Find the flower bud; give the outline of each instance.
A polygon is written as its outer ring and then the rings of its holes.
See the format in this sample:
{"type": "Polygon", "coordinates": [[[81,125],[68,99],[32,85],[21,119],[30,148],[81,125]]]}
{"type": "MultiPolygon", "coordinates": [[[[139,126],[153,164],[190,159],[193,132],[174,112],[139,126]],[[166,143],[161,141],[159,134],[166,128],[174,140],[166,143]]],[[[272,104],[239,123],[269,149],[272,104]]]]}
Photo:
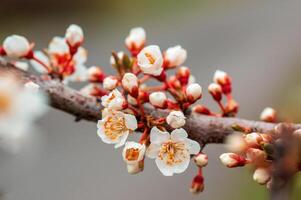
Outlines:
{"type": "Polygon", "coordinates": [[[137,56],[137,63],[140,68],[144,74],[150,74],[148,75],[158,76],[162,73],[163,69],[162,64],[163,66],[163,60],[160,48],[158,46],[154,45],[151,45],[146,47],[142,50],[140,52],[137,56]]]}
{"type": "Polygon", "coordinates": [[[182,85],[187,85],[189,80],[190,75],[190,71],[188,67],[180,67],[177,71],[176,76],[182,85]]]}
{"type": "Polygon", "coordinates": [[[67,43],[72,47],[78,48],[82,43],[84,39],[83,31],[81,27],[77,25],[73,24],[69,26],[66,31],[65,36],[67,43]]]}
{"type": "Polygon", "coordinates": [[[167,49],[164,55],[164,60],[166,64],[167,67],[173,67],[182,65],[185,61],[187,57],[187,53],[185,49],[183,49],[180,45],[176,45],[178,46],[171,47],[167,49]]]}
{"type": "Polygon", "coordinates": [[[179,111],[171,111],[167,117],[166,120],[167,124],[168,124],[173,128],[179,128],[185,125],[186,121],[186,117],[184,116],[183,112],[179,111]]]}
{"type": "Polygon", "coordinates": [[[241,153],[245,151],[247,147],[247,144],[244,139],[242,135],[243,134],[238,133],[234,133],[230,135],[226,138],[226,148],[230,151],[236,153],[241,153]]]}
{"type": "Polygon", "coordinates": [[[267,154],[263,151],[259,149],[253,148],[249,148],[246,153],[247,157],[253,164],[260,165],[264,164],[264,163],[267,158],[267,154]]]}
{"type": "Polygon", "coordinates": [[[227,73],[223,71],[219,70],[217,70],[214,75],[214,78],[213,79],[215,83],[221,85],[222,89],[222,92],[225,94],[227,94],[231,93],[231,86],[232,82],[231,84],[231,79],[227,73]]]}
{"type": "Polygon", "coordinates": [[[146,35],[145,30],[141,27],[137,27],[132,29],[131,30],[128,36],[126,37],[125,42],[126,47],[131,51],[134,56],[143,48],[146,40],[146,35]]]}
{"type": "Polygon", "coordinates": [[[225,108],[225,112],[229,115],[230,115],[234,116],[238,111],[239,107],[238,103],[233,99],[230,99],[227,104],[225,108]]]}
{"type": "Polygon", "coordinates": [[[202,88],[199,84],[195,83],[188,85],[188,87],[186,89],[186,93],[188,100],[192,103],[196,101],[200,98],[201,98],[202,94],[202,88]]]}
{"type": "Polygon", "coordinates": [[[190,192],[194,194],[197,194],[203,191],[204,189],[204,180],[203,176],[199,175],[195,176],[193,180],[190,188],[190,192]]]}
{"type": "Polygon", "coordinates": [[[275,122],[276,120],[276,111],[272,108],[269,107],[265,108],[262,112],[260,116],[260,120],[267,122],[275,122]]]}
{"type": "Polygon", "coordinates": [[[4,40],[3,44],[3,48],[7,56],[11,57],[16,58],[26,57],[30,52],[31,51],[31,47],[28,41],[25,37],[17,35],[11,35],[4,40]]]}
{"type": "Polygon", "coordinates": [[[103,82],[105,75],[101,68],[96,66],[93,66],[89,68],[88,71],[88,78],[90,82],[101,82],[99,83],[103,82]]]}
{"type": "Polygon", "coordinates": [[[262,138],[260,134],[258,133],[252,132],[254,133],[250,133],[246,135],[245,140],[248,146],[251,147],[259,147],[261,142],[262,142],[263,139],[262,138]]]}
{"type": "Polygon", "coordinates": [[[161,92],[154,92],[149,95],[149,100],[152,105],[156,107],[163,108],[165,107],[167,103],[166,102],[167,98],[165,93],[161,92]]]}
{"type": "Polygon", "coordinates": [[[112,76],[109,76],[105,78],[104,77],[103,84],[104,89],[108,90],[112,90],[116,88],[118,84],[118,81],[116,77],[112,76]]]}
{"type": "Polygon", "coordinates": [[[233,153],[225,153],[223,154],[219,157],[221,162],[226,166],[230,168],[243,166],[248,163],[247,162],[245,158],[237,154],[233,153]]]}
{"type": "Polygon", "coordinates": [[[178,78],[175,77],[177,76],[170,76],[168,80],[169,85],[174,88],[176,89],[180,89],[182,87],[181,83],[178,78]]]}
{"type": "Polygon", "coordinates": [[[257,168],[254,173],[253,175],[253,179],[258,183],[262,185],[266,184],[270,179],[271,178],[271,174],[269,170],[266,168],[257,168]]]}
{"type": "Polygon", "coordinates": [[[200,153],[198,154],[194,157],[194,160],[197,166],[200,167],[205,167],[208,163],[208,156],[206,154],[200,153]]]}
{"type": "Polygon", "coordinates": [[[221,102],[222,96],[222,90],[221,86],[215,83],[211,83],[208,87],[208,90],[214,99],[214,100],[219,102],[220,100],[221,102]]]}
{"type": "Polygon", "coordinates": [[[132,73],[125,73],[122,79],[122,84],[123,88],[129,92],[132,96],[137,97],[138,95],[138,80],[137,76],[132,73]]]}
{"type": "Polygon", "coordinates": [[[197,105],[193,107],[193,112],[195,112],[200,114],[209,115],[211,114],[211,111],[206,107],[202,105],[197,105]]]}

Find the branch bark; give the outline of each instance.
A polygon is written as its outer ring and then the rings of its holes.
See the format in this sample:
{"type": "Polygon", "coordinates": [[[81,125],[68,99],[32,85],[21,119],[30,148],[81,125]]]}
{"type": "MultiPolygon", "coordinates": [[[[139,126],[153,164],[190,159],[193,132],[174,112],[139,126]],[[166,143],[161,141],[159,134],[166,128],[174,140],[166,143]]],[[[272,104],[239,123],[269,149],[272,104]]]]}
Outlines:
{"type": "MultiPolygon", "coordinates": [[[[32,81],[39,85],[44,92],[49,95],[49,103],[51,107],[57,109],[75,116],[75,120],[78,121],[82,119],[93,122],[97,122],[101,117],[101,106],[94,97],[90,97],[84,96],[77,91],[70,88],[57,80],[46,79],[38,76],[31,75],[14,67],[14,66],[8,63],[0,62],[0,69],[19,76],[22,80],[24,82],[32,81]]],[[[242,119],[238,118],[224,118],[201,115],[191,112],[186,116],[187,120],[184,128],[188,133],[190,138],[199,142],[203,148],[208,143],[223,143],[224,138],[235,131],[231,127],[235,124],[251,128],[260,132],[271,132],[277,124],[242,119]]],[[[282,199],[283,195],[287,197],[288,187],[284,187],[282,192],[272,189],[271,195],[271,199],[282,199]]],[[[147,113],[158,116],[166,116],[166,112],[152,109],[152,107],[145,107],[147,113]]],[[[292,124],[293,129],[297,129],[301,128],[301,124],[292,124]]]]}
{"type": "MultiPolygon", "coordinates": [[[[57,80],[47,79],[27,73],[16,68],[12,64],[2,62],[0,65],[1,69],[17,75],[21,77],[23,82],[32,81],[39,85],[44,92],[49,95],[49,102],[50,106],[75,116],[75,120],[78,121],[82,119],[88,121],[97,122],[101,117],[101,106],[94,97],[90,97],[84,96],[77,91],[63,84],[57,80]]],[[[223,143],[225,137],[234,132],[232,125],[236,124],[248,127],[261,132],[267,132],[272,131],[276,124],[242,119],[238,118],[225,118],[202,115],[190,112],[187,116],[187,120],[184,128],[188,133],[190,138],[199,142],[203,146],[210,143],[223,143]]],[[[152,109],[151,107],[146,106],[146,112],[153,115],[167,116],[165,112],[152,109]]],[[[301,124],[295,124],[292,126],[296,129],[301,128],[301,124]]]]}

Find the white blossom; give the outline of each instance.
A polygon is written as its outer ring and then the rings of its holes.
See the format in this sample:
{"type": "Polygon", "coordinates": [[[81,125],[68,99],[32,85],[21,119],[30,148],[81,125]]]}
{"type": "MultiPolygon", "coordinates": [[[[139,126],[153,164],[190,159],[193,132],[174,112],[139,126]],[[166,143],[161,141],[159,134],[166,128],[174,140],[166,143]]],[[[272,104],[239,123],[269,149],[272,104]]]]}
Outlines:
{"type": "Polygon", "coordinates": [[[57,36],[53,38],[50,42],[48,48],[48,53],[51,55],[61,55],[68,54],[69,52],[69,47],[64,38],[57,36]]]}
{"type": "Polygon", "coordinates": [[[18,35],[11,35],[4,40],[3,44],[3,48],[8,57],[18,58],[23,57],[27,55],[31,49],[30,43],[28,41],[25,37],[18,35]]]}
{"type": "Polygon", "coordinates": [[[149,95],[149,100],[152,105],[159,107],[164,107],[165,104],[167,99],[166,94],[163,92],[154,92],[149,95]]]}
{"type": "Polygon", "coordinates": [[[198,154],[200,150],[200,146],[197,142],[187,138],[188,135],[184,129],[176,129],[170,133],[161,131],[157,127],[153,127],[150,134],[150,141],[151,143],[146,152],[146,155],[151,158],[155,159],[156,164],[163,175],[167,176],[171,176],[175,173],[180,173],[184,172],[187,168],[189,164],[190,160],[190,154],[198,154]]]}
{"type": "Polygon", "coordinates": [[[19,149],[23,139],[32,131],[33,123],[39,117],[46,112],[47,109],[45,96],[42,94],[30,89],[22,87],[22,85],[15,78],[1,74],[0,83],[0,145],[6,146],[10,150],[15,151],[19,149]]]}
{"type": "Polygon", "coordinates": [[[110,95],[106,95],[102,97],[101,96],[102,105],[107,108],[114,110],[120,110],[124,109],[125,104],[126,102],[124,96],[116,89],[115,89],[108,94],[110,95]]]}
{"type": "Polygon", "coordinates": [[[122,153],[123,159],[126,163],[130,165],[135,164],[142,160],[144,157],[145,152],[146,148],[144,144],[142,144],[134,142],[126,142],[122,153]]]}
{"type": "Polygon", "coordinates": [[[183,49],[180,45],[176,45],[178,46],[171,47],[167,49],[164,55],[164,58],[167,62],[169,67],[170,66],[178,66],[182,65],[185,61],[187,57],[187,53],[185,49],[183,49]]]}
{"type": "Polygon", "coordinates": [[[160,75],[163,70],[163,66],[162,68],[163,62],[163,58],[159,47],[155,45],[150,45],[141,50],[137,57],[138,63],[139,66],[143,73],[152,75],[156,76],[160,75]]]}
{"type": "Polygon", "coordinates": [[[166,122],[173,128],[179,128],[185,125],[186,121],[186,117],[184,115],[182,111],[171,111],[168,115],[166,119],[166,122]]]}
{"type": "Polygon", "coordinates": [[[104,117],[103,118],[103,119],[98,121],[98,129],[97,133],[100,138],[101,138],[103,142],[110,144],[115,144],[115,148],[122,147],[120,146],[124,145],[129,134],[136,129],[137,129],[137,121],[134,115],[128,114],[118,111],[111,111],[113,112],[108,111],[104,117]]]}
{"type": "Polygon", "coordinates": [[[112,90],[116,88],[118,85],[118,81],[116,77],[112,76],[109,76],[105,78],[104,77],[103,84],[104,89],[108,90],[112,90]]]}
{"type": "Polygon", "coordinates": [[[83,41],[84,37],[82,28],[80,26],[73,24],[69,26],[66,31],[65,36],[65,37],[67,41],[71,46],[75,46],[80,45],[83,41]]]}
{"type": "Polygon", "coordinates": [[[269,107],[268,107],[264,109],[260,115],[260,120],[270,122],[272,122],[276,120],[276,112],[273,108],[269,107]]]}
{"type": "Polygon", "coordinates": [[[126,37],[125,42],[126,45],[128,49],[133,50],[137,50],[141,49],[144,45],[146,40],[146,35],[145,30],[141,27],[137,27],[132,29],[131,28],[129,35],[126,37]]]}

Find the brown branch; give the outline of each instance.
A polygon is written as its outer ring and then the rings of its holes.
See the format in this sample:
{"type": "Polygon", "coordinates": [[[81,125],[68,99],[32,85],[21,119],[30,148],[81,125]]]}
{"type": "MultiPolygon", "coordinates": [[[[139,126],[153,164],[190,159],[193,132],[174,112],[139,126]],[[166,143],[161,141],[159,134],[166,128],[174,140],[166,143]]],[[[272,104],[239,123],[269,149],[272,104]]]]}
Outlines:
{"type": "MultiPolygon", "coordinates": [[[[77,91],[68,87],[57,80],[53,80],[48,78],[31,75],[14,67],[10,64],[0,62],[0,69],[4,70],[17,75],[25,82],[32,81],[38,84],[45,93],[49,96],[50,106],[75,116],[75,120],[78,121],[82,119],[89,121],[96,122],[101,118],[101,105],[97,103],[96,98],[84,96],[77,91]]],[[[184,128],[188,133],[190,138],[199,142],[203,148],[206,144],[213,143],[223,143],[225,137],[234,132],[232,125],[238,125],[250,128],[259,132],[269,132],[273,130],[276,124],[272,123],[267,123],[258,121],[254,121],[236,118],[222,118],[196,114],[191,112],[187,114],[187,120],[184,128]]],[[[288,194],[290,190],[288,185],[275,189],[273,185],[271,192],[271,199],[281,199],[285,196],[289,196],[288,194]]],[[[148,114],[159,116],[166,116],[166,112],[155,110],[150,107],[146,106],[145,109],[148,114]]],[[[292,129],[297,129],[301,128],[301,124],[292,124],[292,129]]]]}
{"type": "MultiPolygon", "coordinates": [[[[50,102],[50,106],[75,116],[77,121],[83,119],[88,121],[97,122],[97,120],[101,119],[101,106],[99,105],[94,97],[90,97],[84,96],[77,91],[72,89],[56,80],[46,79],[26,73],[17,69],[13,66],[9,64],[0,63],[0,68],[21,76],[24,82],[32,81],[38,84],[44,92],[48,94],[50,102]]],[[[260,132],[268,132],[272,130],[276,124],[272,123],[267,123],[258,121],[254,121],[236,118],[224,118],[201,115],[194,113],[188,113],[187,120],[184,129],[189,133],[189,137],[199,142],[203,146],[209,143],[222,143],[226,136],[234,132],[232,128],[234,124],[245,126],[260,132]]],[[[146,107],[146,112],[155,115],[166,115],[165,111],[159,111],[155,110],[150,107],[146,107]]],[[[301,124],[294,124],[294,129],[301,128],[301,124]]]]}

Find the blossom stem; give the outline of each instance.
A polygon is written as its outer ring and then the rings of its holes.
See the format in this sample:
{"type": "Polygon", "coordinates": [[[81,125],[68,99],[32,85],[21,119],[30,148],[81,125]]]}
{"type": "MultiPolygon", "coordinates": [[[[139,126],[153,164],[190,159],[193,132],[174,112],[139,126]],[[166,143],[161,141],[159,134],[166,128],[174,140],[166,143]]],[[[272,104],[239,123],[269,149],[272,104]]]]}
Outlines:
{"type": "Polygon", "coordinates": [[[48,73],[51,73],[52,71],[53,70],[42,61],[35,56],[33,56],[32,59],[40,64],[46,69],[48,73]]]}

